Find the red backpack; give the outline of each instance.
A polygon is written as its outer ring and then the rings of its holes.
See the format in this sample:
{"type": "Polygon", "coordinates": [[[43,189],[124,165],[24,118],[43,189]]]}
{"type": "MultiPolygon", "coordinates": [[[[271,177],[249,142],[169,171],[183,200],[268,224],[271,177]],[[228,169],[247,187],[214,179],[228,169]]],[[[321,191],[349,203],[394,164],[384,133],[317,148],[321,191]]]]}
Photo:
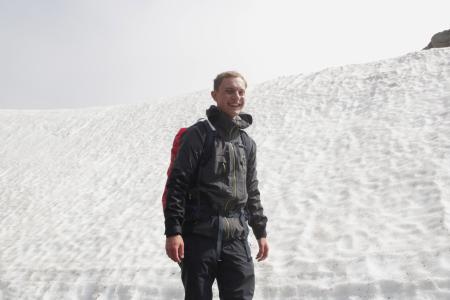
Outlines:
{"type": "MultiPolygon", "coordinates": [[[[215,138],[216,131],[213,125],[207,120],[201,120],[196,124],[203,124],[203,125],[207,131],[206,139],[203,145],[203,149],[198,166],[197,166],[195,174],[199,173],[198,172],[199,166],[205,165],[211,156],[215,138]]],[[[166,207],[167,197],[167,182],[169,178],[173,168],[179,149],[181,145],[182,138],[186,132],[188,128],[180,128],[174,138],[171,151],[171,158],[169,166],[167,172],[167,179],[166,183],[162,197],[162,201],[163,211],[166,207]]]]}

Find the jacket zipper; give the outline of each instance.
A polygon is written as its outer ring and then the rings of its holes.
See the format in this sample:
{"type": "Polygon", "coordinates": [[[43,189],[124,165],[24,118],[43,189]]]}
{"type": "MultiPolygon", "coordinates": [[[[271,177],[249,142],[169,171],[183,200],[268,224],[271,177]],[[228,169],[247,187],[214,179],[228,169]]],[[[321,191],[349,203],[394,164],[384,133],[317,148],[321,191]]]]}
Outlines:
{"type": "MultiPolygon", "coordinates": [[[[232,194],[234,200],[235,199],[237,198],[237,187],[236,168],[236,163],[234,147],[232,143],[233,142],[229,142],[230,148],[230,154],[231,166],[233,166],[232,181],[231,181],[233,196],[232,194]]],[[[229,199],[226,203],[224,210],[225,214],[227,213],[227,208],[230,201],[229,199]]],[[[229,135],[231,141],[231,135],[233,131],[233,127],[230,131],[229,135]]]]}
{"type": "Polygon", "coordinates": [[[233,174],[232,179],[233,193],[233,197],[236,198],[237,198],[237,185],[236,168],[236,160],[234,147],[232,143],[230,143],[231,148],[232,152],[232,156],[233,174]]]}

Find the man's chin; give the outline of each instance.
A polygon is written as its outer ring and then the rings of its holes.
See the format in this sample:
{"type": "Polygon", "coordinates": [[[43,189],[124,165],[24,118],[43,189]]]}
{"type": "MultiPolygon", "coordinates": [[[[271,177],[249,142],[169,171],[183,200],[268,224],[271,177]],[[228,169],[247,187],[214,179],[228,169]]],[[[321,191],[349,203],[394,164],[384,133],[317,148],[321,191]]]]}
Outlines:
{"type": "Polygon", "coordinates": [[[240,109],[230,109],[229,112],[233,114],[238,115],[241,113],[242,109],[243,108],[238,108],[240,109]]]}
{"type": "Polygon", "coordinates": [[[218,108],[227,115],[231,117],[231,118],[235,118],[234,117],[239,115],[242,111],[242,109],[224,109],[218,108]]]}

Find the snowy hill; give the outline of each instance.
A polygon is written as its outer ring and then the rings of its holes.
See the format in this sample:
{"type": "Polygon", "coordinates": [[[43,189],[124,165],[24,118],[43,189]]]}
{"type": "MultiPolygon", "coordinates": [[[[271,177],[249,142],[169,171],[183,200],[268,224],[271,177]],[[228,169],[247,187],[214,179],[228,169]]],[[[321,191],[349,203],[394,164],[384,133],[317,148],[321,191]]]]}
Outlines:
{"type": "MultiPolygon", "coordinates": [[[[255,121],[249,131],[258,144],[258,163],[262,198],[269,220],[268,230],[271,252],[268,261],[256,264],[257,284],[256,299],[450,299],[450,48],[411,53],[399,58],[365,64],[331,68],[312,74],[282,77],[253,87],[249,91],[246,110],[254,116],[255,121]]],[[[0,110],[0,295],[0,299],[181,299],[183,294],[178,266],[165,257],[161,197],[172,139],[178,128],[195,122],[212,102],[207,90],[182,97],[141,105],[75,110],[36,111],[0,110]]],[[[251,238],[252,250],[256,252],[256,242],[251,238]]]]}

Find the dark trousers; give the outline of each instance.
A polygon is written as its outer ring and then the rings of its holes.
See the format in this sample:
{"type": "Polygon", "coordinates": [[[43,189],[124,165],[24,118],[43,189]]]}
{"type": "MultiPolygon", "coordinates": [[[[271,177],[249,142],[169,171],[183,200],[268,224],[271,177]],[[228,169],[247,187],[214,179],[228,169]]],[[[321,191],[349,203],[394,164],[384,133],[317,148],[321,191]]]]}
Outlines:
{"type": "Polygon", "coordinates": [[[220,300],[249,300],[253,298],[255,284],[254,267],[253,262],[250,256],[247,240],[236,239],[228,241],[223,241],[223,247],[220,255],[222,260],[218,261],[216,246],[217,244],[216,240],[196,235],[183,236],[185,248],[184,258],[181,264],[181,275],[185,291],[185,300],[212,300],[212,285],[215,279],[217,279],[220,300]]]}

